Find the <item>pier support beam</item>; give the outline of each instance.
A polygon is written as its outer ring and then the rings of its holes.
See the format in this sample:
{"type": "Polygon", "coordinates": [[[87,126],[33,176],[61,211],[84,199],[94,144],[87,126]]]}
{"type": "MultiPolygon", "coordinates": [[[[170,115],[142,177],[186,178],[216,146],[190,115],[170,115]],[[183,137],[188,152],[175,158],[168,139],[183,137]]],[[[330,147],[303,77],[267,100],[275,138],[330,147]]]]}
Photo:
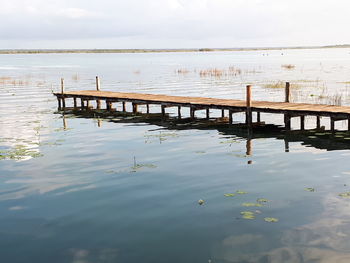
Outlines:
{"type": "Polygon", "coordinates": [[[319,129],[320,129],[321,125],[320,124],[320,116],[316,116],[316,128],[319,129]]]}
{"type": "Polygon", "coordinates": [[[133,113],[137,113],[138,105],[136,103],[132,103],[132,105],[133,113]]]}
{"type": "Polygon", "coordinates": [[[149,104],[146,104],[146,111],[148,115],[149,113],[149,104]]]}
{"type": "Polygon", "coordinates": [[[210,116],[209,108],[207,108],[206,111],[206,119],[209,119],[210,118],[209,114],[210,116]]]}
{"type": "Polygon", "coordinates": [[[190,118],[193,119],[195,118],[195,108],[194,107],[190,107],[190,118]]]}
{"type": "Polygon", "coordinates": [[[165,116],[165,107],[166,109],[165,105],[161,105],[161,111],[163,119],[165,116]]]}
{"type": "Polygon", "coordinates": [[[74,109],[78,108],[77,107],[77,98],[74,97],[73,100],[74,109]]]}
{"type": "Polygon", "coordinates": [[[81,100],[81,107],[82,109],[86,106],[84,106],[84,101],[81,97],[80,102],[81,100]]]}
{"type": "Polygon", "coordinates": [[[305,116],[300,116],[300,128],[301,130],[305,130],[305,116]]]}
{"type": "Polygon", "coordinates": [[[62,103],[63,109],[64,109],[66,105],[65,104],[64,89],[64,80],[65,79],[61,78],[61,89],[62,99],[62,103]]]}
{"type": "Polygon", "coordinates": [[[61,107],[61,100],[58,96],[57,98],[58,102],[58,109],[61,109],[62,105],[61,107]]]}
{"type": "Polygon", "coordinates": [[[251,85],[247,85],[246,88],[246,123],[250,128],[252,125],[252,119],[251,100],[251,85]]]}
{"type": "Polygon", "coordinates": [[[347,121],[348,123],[348,131],[350,131],[350,119],[349,117],[347,121]]]}
{"type": "Polygon", "coordinates": [[[260,112],[257,112],[257,122],[260,123],[261,121],[261,119],[260,112]]]}
{"type": "Polygon", "coordinates": [[[291,118],[289,114],[285,114],[284,117],[285,128],[286,130],[290,130],[291,128],[291,118]]]}
{"type": "Polygon", "coordinates": [[[181,119],[181,106],[178,106],[178,118],[181,119]]]}
{"type": "Polygon", "coordinates": [[[126,112],[126,103],[124,100],[122,103],[122,111],[125,112],[126,112]]]}
{"type": "MultiPolygon", "coordinates": [[[[99,91],[100,91],[100,81],[98,76],[96,76],[96,90],[99,91]]],[[[100,109],[101,107],[101,102],[100,100],[96,100],[97,109],[100,109]]]]}
{"type": "Polygon", "coordinates": [[[229,124],[233,124],[233,117],[232,114],[233,116],[233,111],[231,110],[229,110],[229,124]]]}
{"type": "Polygon", "coordinates": [[[333,133],[335,130],[335,120],[332,116],[330,119],[330,128],[333,133]]]}
{"type": "Polygon", "coordinates": [[[221,117],[224,118],[225,116],[225,110],[223,108],[221,111],[221,117]]]}

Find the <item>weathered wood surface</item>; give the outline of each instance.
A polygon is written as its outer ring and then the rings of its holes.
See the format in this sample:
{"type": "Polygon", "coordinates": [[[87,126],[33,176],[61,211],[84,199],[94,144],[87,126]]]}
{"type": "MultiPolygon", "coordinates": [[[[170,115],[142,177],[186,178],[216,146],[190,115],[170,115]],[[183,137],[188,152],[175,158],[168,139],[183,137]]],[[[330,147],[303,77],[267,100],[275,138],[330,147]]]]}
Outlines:
{"type": "MultiPolygon", "coordinates": [[[[65,92],[64,94],[58,93],[53,93],[59,98],[81,98],[85,100],[97,100],[95,99],[107,100],[111,102],[126,101],[137,103],[142,103],[157,104],[169,106],[190,106],[194,108],[205,108],[230,109],[238,111],[245,111],[247,106],[247,102],[243,100],[223,99],[200,97],[193,97],[175,96],[135,93],[128,93],[104,91],[84,90],[86,91],[75,91],[65,92]]],[[[308,115],[329,116],[349,118],[350,116],[350,106],[338,106],[318,104],[295,103],[279,102],[257,101],[251,101],[251,107],[252,111],[278,113],[287,113],[299,115],[308,115]]]]}

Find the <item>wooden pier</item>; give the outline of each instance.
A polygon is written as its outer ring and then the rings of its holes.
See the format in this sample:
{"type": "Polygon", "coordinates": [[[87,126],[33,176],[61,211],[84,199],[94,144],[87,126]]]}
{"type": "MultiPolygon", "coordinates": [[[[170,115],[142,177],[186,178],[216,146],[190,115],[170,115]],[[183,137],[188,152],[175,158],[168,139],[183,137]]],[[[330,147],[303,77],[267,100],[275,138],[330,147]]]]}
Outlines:
{"type": "Polygon", "coordinates": [[[239,112],[244,112],[246,116],[246,123],[250,128],[253,124],[253,113],[256,113],[256,121],[258,124],[261,120],[260,113],[267,113],[284,114],[284,121],[286,130],[290,129],[290,119],[296,117],[300,118],[300,130],[305,129],[305,116],[316,116],[316,128],[320,128],[320,117],[329,117],[331,130],[334,131],[335,121],[344,120],[348,120],[348,129],[350,130],[350,106],[338,106],[318,104],[290,103],[290,85],[287,81],[285,91],[285,102],[252,101],[252,88],[249,84],[246,88],[246,100],[221,99],[200,97],[189,97],[149,94],[100,91],[100,85],[99,78],[96,76],[96,90],[91,90],[73,91],[65,92],[63,79],[61,79],[61,92],[54,93],[58,100],[58,105],[59,109],[66,108],[66,99],[73,98],[73,107],[77,109],[79,100],[81,109],[92,107],[90,102],[96,101],[96,109],[102,109],[101,101],[105,103],[105,109],[110,111],[113,110],[113,103],[121,103],[122,107],[122,111],[126,111],[126,103],[132,103],[132,112],[136,113],[138,109],[137,105],[147,105],[147,112],[149,112],[149,105],[160,105],[162,115],[165,116],[167,107],[177,107],[178,117],[181,118],[181,107],[188,107],[190,110],[190,118],[195,118],[195,111],[200,110],[206,110],[206,118],[209,119],[210,109],[214,109],[221,110],[222,117],[226,116],[224,111],[228,112],[228,123],[233,124],[233,114],[239,112]]]}

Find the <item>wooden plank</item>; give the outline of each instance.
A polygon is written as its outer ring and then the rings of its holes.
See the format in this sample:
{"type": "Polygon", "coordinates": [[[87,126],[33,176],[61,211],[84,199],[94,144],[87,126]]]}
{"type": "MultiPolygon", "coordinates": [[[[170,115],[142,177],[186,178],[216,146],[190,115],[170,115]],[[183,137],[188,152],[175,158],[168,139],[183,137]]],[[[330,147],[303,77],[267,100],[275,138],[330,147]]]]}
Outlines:
{"type": "MultiPolygon", "coordinates": [[[[183,106],[192,107],[196,109],[201,108],[212,108],[224,110],[232,110],[245,111],[247,107],[246,101],[239,100],[211,98],[191,97],[175,96],[148,94],[112,92],[108,91],[87,90],[83,91],[73,91],[61,93],[53,93],[63,101],[66,98],[79,98],[85,100],[108,100],[112,102],[123,101],[124,103],[127,101],[142,104],[162,104],[168,106],[183,106]]],[[[343,115],[344,118],[350,118],[350,106],[337,106],[316,104],[296,103],[275,102],[259,101],[250,101],[252,111],[279,113],[293,113],[301,115],[309,115],[330,116],[343,115]]]]}

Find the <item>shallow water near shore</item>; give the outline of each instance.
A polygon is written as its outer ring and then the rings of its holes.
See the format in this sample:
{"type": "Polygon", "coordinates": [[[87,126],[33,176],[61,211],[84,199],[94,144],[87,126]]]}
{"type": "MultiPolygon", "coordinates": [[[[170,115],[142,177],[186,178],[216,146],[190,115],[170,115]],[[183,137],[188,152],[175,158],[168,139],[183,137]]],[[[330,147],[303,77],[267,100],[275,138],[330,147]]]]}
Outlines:
{"type": "MultiPolygon", "coordinates": [[[[215,122],[222,112],[212,110],[210,121],[203,120],[206,111],[197,111],[197,121],[177,120],[176,109],[167,109],[168,118],[161,120],[159,106],[151,106],[149,114],[107,113],[103,111],[58,111],[56,98],[51,93],[59,89],[59,79],[64,76],[66,90],[94,89],[95,76],[100,75],[102,90],[243,99],[245,84],[253,84],[253,100],[283,101],[285,90],[267,85],[287,81],[292,83],[294,102],[322,103],[335,102],[350,106],[348,94],[350,75],[350,49],[305,50],[182,53],[120,54],[66,54],[0,55],[0,256],[1,262],[256,262],[346,262],[350,260],[350,198],[350,167],[348,163],[350,143],[346,120],[337,122],[338,133],[332,135],[327,132],[329,120],[323,117],[321,123],[326,130],[298,132],[298,119],[292,119],[292,133],[283,133],[283,115],[262,114],[262,120],[271,125],[264,129],[255,129],[251,135],[237,123],[244,120],[244,114],[234,114],[235,125],[231,127],[215,122]],[[291,70],[281,65],[294,65],[291,70]]],[[[315,117],[306,117],[306,129],[315,129],[315,117]]],[[[189,117],[189,110],[183,108],[183,118],[189,117]]],[[[140,105],[139,110],[144,113],[146,108],[140,105]]]]}

